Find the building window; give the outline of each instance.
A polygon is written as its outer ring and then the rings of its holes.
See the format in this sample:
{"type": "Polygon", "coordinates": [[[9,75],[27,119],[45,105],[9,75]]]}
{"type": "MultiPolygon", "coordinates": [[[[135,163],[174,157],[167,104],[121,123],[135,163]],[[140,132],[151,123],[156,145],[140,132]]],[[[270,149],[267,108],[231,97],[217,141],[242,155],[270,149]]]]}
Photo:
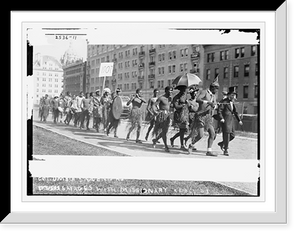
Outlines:
{"type": "Polygon", "coordinates": [[[180,64],[180,72],[183,72],[184,68],[184,65],[182,64],[180,64]]]}
{"type": "Polygon", "coordinates": [[[176,59],[176,51],[173,51],[173,58],[176,59]]]}
{"type": "Polygon", "coordinates": [[[206,79],[209,80],[210,80],[210,75],[211,71],[212,70],[208,69],[206,71],[206,79]]]}
{"type": "Polygon", "coordinates": [[[225,60],[228,60],[229,58],[229,51],[227,49],[225,52],[225,60]]]}
{"type": "Polygon", "coordinates": [[[244,86],[243,89],[243,98],[248,98],[248,86],[244,86]]]}
{"type": "Polygon", "coordinates": [[[235,58],[238,58],[240,53],[240,49],[238,48],[236,48],[235,51],[235,58]]]}
{"type": "Polygon", "coordinates": [[[152,81],[150,81],[149,85],[151,90],[152,89],[154,88],[154,82],[152,81]]]}
{"type": "Polygon", "coordinates": [[[255,46],[251,46],[251,56],[254,56],[256,53],[256,46],[254,45],[255,46]]]}
{"type": "Polygon", "coordinates": [[[219,74],[219,68],[215,68],[215,76],[216,78],[219,74]]]}
{"type": "Polygon", "coordinates": [[[169,54],[169,60],[172,60],[172,52],[167,53],[169,54]]]}
{"type": "Polygon", "coordinates": [[[256,62],[255,67],[255,76],[258,76],[258,64],[256,62]]]}
{"type": "Polygon", "coordinates": [[[258,85],[255,85],[254,88],[254,98],[258,98],[258,85]]]}
{"type": "Polygon", "coordinates": [[[187,65],[187,63],[184,63],[184,71],[187,71],[188,70],[187,65]]]}
{"type": "Polygon", "coordinates": [[[225,51],[221,51],[220,54],[220,59],[221,61],[225,60],[225,51]]]}
{"type": "Polygon", "coordinates": [[[243,46],[241,49],[241,57],[244,57],[245,53],[245,48],[243,46]]]}
{"type": "Polygon", "coordinates": [[[249,65],[245,65],[244,68],[244,77],[249,77],[249,73],[250,67],[249,65]]]}
{"type": "Polygon", "coordinates": [[[207,62],[214,62],[214,56],[215,58],[214,54],[216,53],[208,53],[207,56],[207,62]]]}
{"type": "Polygon", "coordinates": [[[239,75],[239,66],[234,66],[234,77],[238,77],[239,75]]]}
{"type": "Polygon", "coordinates": [[[173,73],[172,72],[172,66],[169,65],[168,68],[169,74],[173,73]]]}
{"type": "Polygon", "coordinates": [[[187,58],[188,54],[188,48],[186,48],[185,51],[185,55],[187,58]]]}
{"type": "Polygon", "coordinates": [[[173,71],[171,72],[175,73],[176,67],[174,64],[172,67],[173,71]]]}
{"type": "Polygon", "coordinates": [[[229,72],[229,68],[228,67],[224,67],[224,79],[227,78],[228,78],[229,72]]]}

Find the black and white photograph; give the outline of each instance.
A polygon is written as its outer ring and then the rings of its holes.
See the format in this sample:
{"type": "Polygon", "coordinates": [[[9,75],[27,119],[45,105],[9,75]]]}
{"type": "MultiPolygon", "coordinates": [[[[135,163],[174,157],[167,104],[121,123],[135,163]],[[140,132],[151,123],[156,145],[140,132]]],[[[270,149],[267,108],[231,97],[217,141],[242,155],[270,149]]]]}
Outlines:
{"type": "Polygon", "coordinates": [[[255,12],[240,11],[150,12],[106,12],[102,11],[78,12],[19,12],[12,14],[11,37],[11,157],[9,166],[5,166],[9,174],[4,180],[10,181],[10,189],[5,192],[10,200],[7,211],[9,215],[0,223],[107,224],[287,224],[287,218],[287,119],[286,109],[287,102],[286,3],[277,9],[255,12]]]}
{"type": "MultiPolygon", "coordinates": [[[[155,40],[147,39],[147,43],[109,43],[105,40],[95,43],[89,31],[78,28],[51,27],[45,26],[37,30],[33,27],[26,29],[27,41],[27,67],[26,108],[27,116],[28,158],[27,196],[98,196],[105,197],[117,196],[206,197],[247,197],[254,198],[261,197],[260,150],[260,29],[196,29],[203,35],[207,35],[207,39],[189,38],[188,43],[160,43],[155,40]],[[251,37],[253,43],[229,43],[227,39],[222,43],[223,38],[229,35],[251,37]],[[216,37],[221,38],[216,44],[216,37]]],[[[194,34],[195,30],[181,29],[180,34],[194,34]]]]}

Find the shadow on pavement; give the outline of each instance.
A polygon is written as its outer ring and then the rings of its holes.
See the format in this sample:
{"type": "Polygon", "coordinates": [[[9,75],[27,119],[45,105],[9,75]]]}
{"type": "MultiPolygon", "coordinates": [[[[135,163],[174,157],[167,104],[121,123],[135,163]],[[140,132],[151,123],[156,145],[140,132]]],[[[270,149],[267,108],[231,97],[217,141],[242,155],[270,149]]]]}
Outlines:
{"type": "MultiPolygon", "coordinates": [[[[126,148],[130,150],[136,150],[136,155],[137,157],[140,151],[153,152],[161,154],[166,154],[164,150],[164,145],[161,138],[160,143],[156,144],[156,146],[154,149],[150,138],[148,142],[145,141],[141,143],[136,143],[134,139],[126,141],[125,138],[120,138],[122,137],[116,138],[111,135],[107,136],[101,129],[98,133],[94,128],[90,128],[90,130],[86,130],[85,128],[81,129],[73,125],[67,125],[63,123],[58,123],[54,124],[53,121],[49,121],[45,122],[35,121],[35,123],[40,124],[44,124],[51,128],[57,128],[62,129],[66,131],[71,132],[76,136],[80,136],[86,140],[90,139],[92,140],[99,139],[99,141],[94,143],[108,148],[112,148],[117,146],[122,148],[126,148]]],[[[180,150],[178,146],[173,148],[168,143],[170,150],[169,154],[185,156],[189,156],[188,152],[180,150]]],[[[192,154],[202,156],[206,156],[206,151],[199,150],[192,152],[192,154]]],[[[169,138],[168,141],[169,142],[169,138]]]]}

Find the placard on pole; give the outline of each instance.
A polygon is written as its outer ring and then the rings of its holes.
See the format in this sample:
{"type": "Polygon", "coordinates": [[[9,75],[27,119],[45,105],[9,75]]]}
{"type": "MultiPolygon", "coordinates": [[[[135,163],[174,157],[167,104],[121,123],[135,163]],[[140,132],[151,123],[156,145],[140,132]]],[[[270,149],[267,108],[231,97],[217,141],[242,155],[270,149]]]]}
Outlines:
{"type": "Polygon", "coordinates": [[[99,73],[99,77],[104,77],[102,90],[102,94],[103,94],[103,90],[105,86],[106,77],[108,76],[112,76],[113,68],[113,64],[115,63],[111,62],[107,62],[105,63],[101,63],[100,66],[99,73]]]}

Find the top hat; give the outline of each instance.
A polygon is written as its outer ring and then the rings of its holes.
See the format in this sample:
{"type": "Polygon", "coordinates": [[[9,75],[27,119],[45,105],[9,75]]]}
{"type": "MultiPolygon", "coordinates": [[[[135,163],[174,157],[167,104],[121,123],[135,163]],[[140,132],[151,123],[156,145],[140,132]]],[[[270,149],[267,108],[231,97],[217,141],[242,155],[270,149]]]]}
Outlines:
{"type": "Polygon", "coordinates": [[[234,94],[235,94],[237,98],[238,94],[236,90],[236,87],[234,86],[231,87],[229,87],[229,91],[228,91],[227,95],[234,94]]]}

